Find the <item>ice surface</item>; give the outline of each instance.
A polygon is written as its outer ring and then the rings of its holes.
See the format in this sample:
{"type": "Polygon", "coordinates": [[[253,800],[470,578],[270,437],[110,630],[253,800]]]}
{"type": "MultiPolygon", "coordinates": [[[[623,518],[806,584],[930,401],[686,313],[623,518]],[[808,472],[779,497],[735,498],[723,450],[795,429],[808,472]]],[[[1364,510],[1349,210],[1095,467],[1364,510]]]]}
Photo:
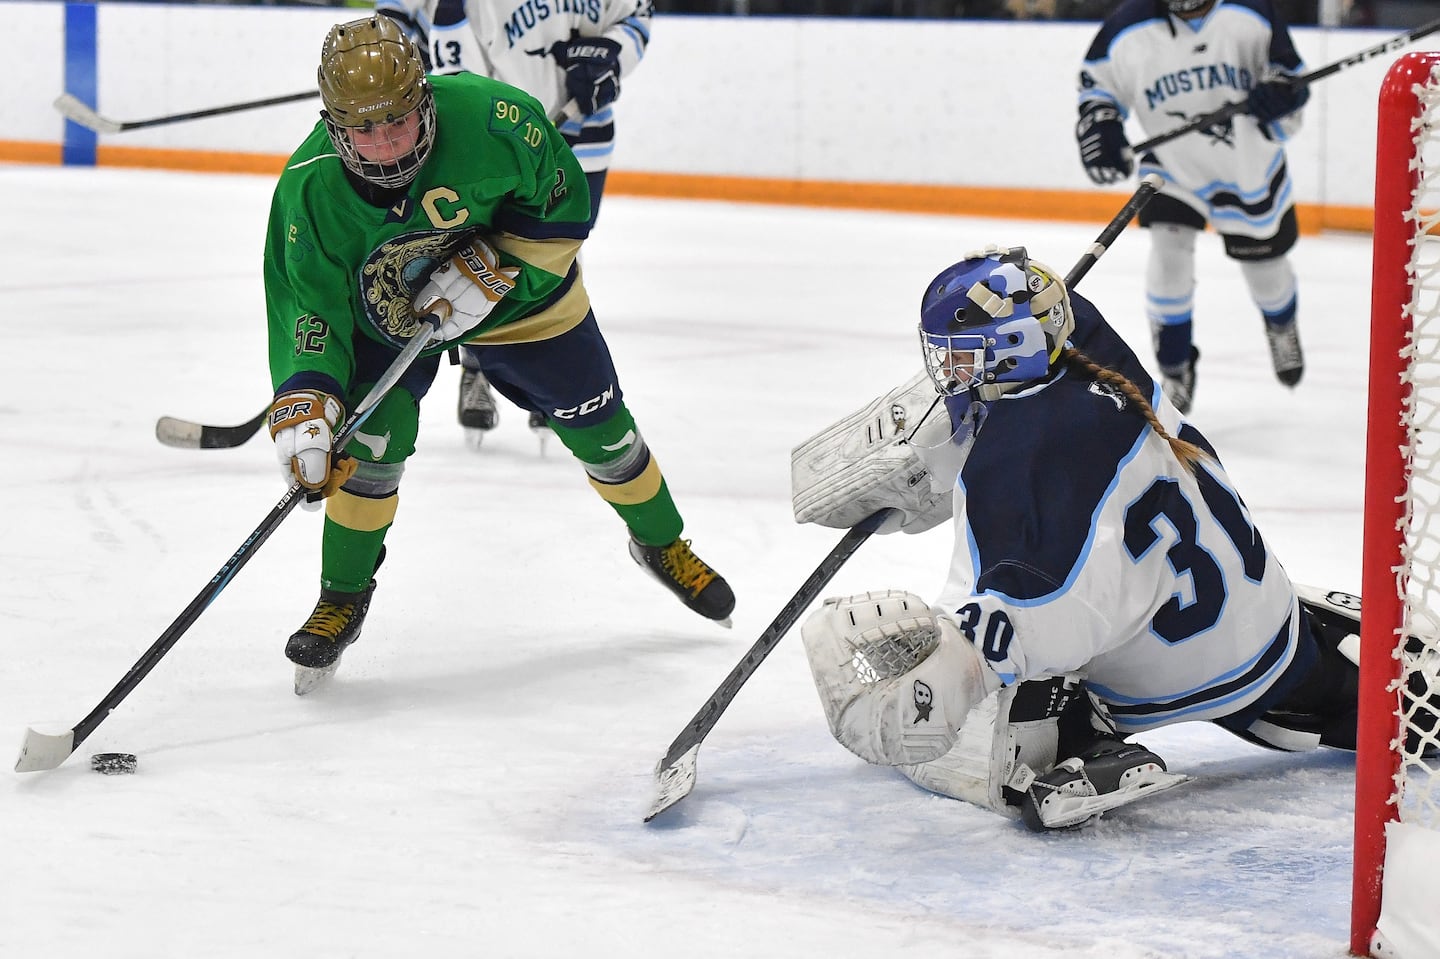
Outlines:
{"type": "MultiPolygon", "coordinates": [[[[479,452],[468,449],[453,414],[458,371],[441,367],[365,633],[327,688],[297,699],[281,648],[317,596],[319,516],[297,511],[163,661],[63,767],[47,773],[0,774],[0,955],[20,957],[806,957],[894,956],[1337,959],[1347,951],[1353,762],[1341,753],[1279,756],[1205,727],[1178,727],[1141,738],[1197,782],[1118,812],[1084,833],[1036,836],[1000,816],[926,794],[892,771],[864,766],[829,738],[796,634],[781,643],[705,741],[695,793],[647,827],[655,761],[840,535],[792,522],[787,473],[791,446],[918,369],[914,313],[926,280],[984,242],[1020,243],[1063,272],[1099,227],[609,198],[584,260],[586,278],[630,403],[686,516],[696,551],[728,576],[740,600],[730,632],[688,613],[630,562],[621,526],[558,446],[542,458],[522,414],[509,406],[479,452]],[[137,775],[102,778],[87,769],[91,751],[137,752],[137,775]]],[[[248,419],[269,398],[261,280],[266,178],[0,166],[6,209],[0,236],[0,442],[5,513],[0,525],[0,729],[69,728],[91,709],[220,567],[283,491],[265,437],[231,451],[175,451],[153,439],[162,413],[227,425],[248,419]]],[[[1203,356],[1193,417],[1218,447],[1266,538],[1298,581],[1358,592],[1370,241],[1347,235],[1302,238],[1295,255],[1308,372],[1293,394],[1273,380],[1259,317],[1213,234],[1201,240],[1196,332],[1203,356]]],[[[950,548],[943,530],[873,538],[836,577],[827,595],[894,587],[935,595],[950,548]]],[[[1080,286],[1148,356],[1142,305],[1145,235],[1128,231],[1080,286]]]]}

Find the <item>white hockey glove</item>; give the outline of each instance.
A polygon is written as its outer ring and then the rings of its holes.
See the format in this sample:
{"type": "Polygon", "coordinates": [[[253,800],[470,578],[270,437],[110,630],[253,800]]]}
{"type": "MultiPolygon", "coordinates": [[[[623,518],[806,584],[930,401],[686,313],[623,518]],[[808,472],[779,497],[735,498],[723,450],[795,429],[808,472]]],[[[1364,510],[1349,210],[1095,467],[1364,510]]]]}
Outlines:
{"type": "Polygon", "coordinates": [[[802,635],[815,684],[832,734],[846,748],[868,762],[883,765],[917,764],[943,757],[957,741],[970,709],[1000,685],[999,677],[983,663],[979,653],[947,615],[939,615],[915,594],[893,590],[828,599],[802,626],[802,635]]]}
{"type": "Polygon", "coordinates": [[[882,534],[898,529],[908,533],[920,533],[952,517],[953,487],[963,455],[941,465],[926,448],[953,449],[957,454],[967,447],[955,445],[947,410],[936,402],[938,394],[928,375],[923,372],[796,446],[792,452],[792,505],[796,521],[847,530],[884,507],[899,509],[902,518],[879,529],[882,534]]]}
{"type": "Polygon", "coordinates": [[[436,267],[413,301],[413,307],[418,315],[437,313],[442,321],[431,334],[431,341],[454,341],[479,326],[501,300],[514,289],[514,283],[520,273],[519,267],[501,267],[497,252],[483,239],[476,237],[448,260],[436,267]]]}
{"type": "Polygon", "coordinates": [[[269,429],[283,477],[287,485],[298,482],[315,496],[308,497],[304,505],[313,510],[321,499],[334,493],[354,472],[358,464],[352,457],[334,455],[333,449],[333,429],[344,417],[344,407],[335,396],[315,390],[295,390],[276,396],[269,413],[269,429]]]}

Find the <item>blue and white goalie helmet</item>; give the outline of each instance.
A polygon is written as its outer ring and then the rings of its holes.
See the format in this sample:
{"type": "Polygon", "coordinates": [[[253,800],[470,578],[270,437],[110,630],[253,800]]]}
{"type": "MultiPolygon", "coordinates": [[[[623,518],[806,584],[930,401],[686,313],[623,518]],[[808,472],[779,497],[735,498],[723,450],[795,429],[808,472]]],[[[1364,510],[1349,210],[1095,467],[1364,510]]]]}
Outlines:
{"type": "Polygon", "coordinates": [[[1002,248],[992,244],[944,270],[929,284],[922,299],[919,332],[927,372],[941,394],[953,397],[974,389],[982,389],[982,399],[994,399],[1007,390],[998,384],[1017,384],[1046,376],[1075,326],[1068,294],[1058,273],[1029,257],[1025,247],[1002,248]]]}

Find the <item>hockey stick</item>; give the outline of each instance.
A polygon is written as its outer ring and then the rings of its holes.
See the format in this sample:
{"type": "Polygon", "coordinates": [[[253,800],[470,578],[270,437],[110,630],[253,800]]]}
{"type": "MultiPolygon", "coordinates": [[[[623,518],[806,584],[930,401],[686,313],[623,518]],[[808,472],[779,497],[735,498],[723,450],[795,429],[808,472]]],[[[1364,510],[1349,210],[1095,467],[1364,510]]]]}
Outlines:
{"type": "Polygon", "coordinates": [[[1161,187],[1164,181],[1159,174],[1151,173],[1142,178],[1136,190],[1077,261],[1065,278],[1064,283],[1067,290],[1072,290],[1089,271],[1131,221],[1161,187]]]}
{"type": "MultiPolygon", "coordinates": [[[[703,741],[744,684],[779,642],[800,615],[857,549],[897,511],[884,508],[863,520],[847,532],[810,575],[716,690],[672,743],[656,767],[657,794],[645,818],[647,823],[688,796],[696,784],[698,751],[703,741]]],[[[1157,174],[1149,174],[1083,254],[1067,275],[1065,284],[1068,290],[1087,273],[1161,185],[1164,180],[1157,174]]]]}
{"type": "Polygon", "coordinates": [[[184,449],[204,449],[233,448],[244,444],[259,431],[268,414],[268,406],[250,420],[235,426],[214,426],[163,415],[156,421],[155,432],[157,440],[167,446],[184,449]]]}
{"type": "MultiPolygon", "coordinates": [[[[45,734],[28,727],[15,768],[16,773],[57,768],[140,683],[223,590],[307,493],[297,481],[271,509],[264,519],[204,586],[191,602],[89,714],[71,729],[59,734],[45,734]]],[[[428,341],[430,332],[440,321],[433,314],[420,319],[420,328],[346,420],[335,436],[332,449],[341,449],[412,365],[428,341]]]]}
{"type": "MultiPolygon", "coordinates": [[[[1395,50],[1440,30],[1440,17],[1381,43],[1347,56],[1315,70],[1293,78],[1291,82],[1296,86],[1306,86],[1342,70],[1395,50]]],[[[1247,113],[1247,101],[1229,102],[1213,111],[1191,120],[1177,128],[1144,141],[1129,148],[1130,156],[1137,156],[1154,147],[1173,140],[1190,132],[1226,122],[1236,115],[1247,113]]]]}
{"type": "Polygon", "coordinates": [[[52,105],[69,120],[98,133],[115,133],[131,130],[164,125],[288,103],[318,97],[320,92],[316,89],[298,93],[233,104],[202,110],[137,121],[117,121],[103,116],[70,93],[61,94],[52,105]]]}
{"type": "MultiPolygon", "coordinates": [[[[64,93],[53,102],[53,107],[69,120],[95,132],[110,134],[210,117],[289,103],[319,97],[318,89],[298,93],[243,102],[224,106],[136,121],[119,121],[105,117],[70,93],[64,93]]],[[[553,122],[557,127],[578,114],[578,107],[573,99],[563,106],[553,122]]]]}
{"type": "Polygon", "coordinates": [[[814,570],[707,701],[672,743],[656,769],[658,793],[644,821],[648,822],[689,794],[696,783],[698,748],[740,689],[779,642],[801,614],[850,557],[896,511],[884,508],[863,520],[847,532],[814,570]]]}

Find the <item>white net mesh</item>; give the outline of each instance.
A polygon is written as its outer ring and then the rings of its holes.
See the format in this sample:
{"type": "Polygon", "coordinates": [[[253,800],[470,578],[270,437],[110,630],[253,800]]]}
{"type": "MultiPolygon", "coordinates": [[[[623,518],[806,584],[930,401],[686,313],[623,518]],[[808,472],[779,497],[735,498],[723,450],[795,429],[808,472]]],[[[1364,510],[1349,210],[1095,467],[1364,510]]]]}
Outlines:
{"type": "Polygon", "coordinates": [[[1402,677],[1391,692],[1400,692],[1400,736],[1394,746],[1403,748],[1397,795],[1401,820],[1440,829],[1440,737],[1435,710],[1440,707],[1440,567],[1440,70],[1438,66],[1427,83],[1415,88],[1422,107],[1413,124],[1414,151],[1411,163],[1420,178],[1406,220],[1413,230],[1410,261],[1411,299],[1405,311],[1412,329],[1403,356],[1408,366],[1403,380],[1411,389],[1403,411],[1409,438],[1407,457],[1407,492],[1402,523],[1405,539],[1397,581],[1403,585],[1403,630],[1410,640],[1394,654],[1401,659],[1402,677]]]}

